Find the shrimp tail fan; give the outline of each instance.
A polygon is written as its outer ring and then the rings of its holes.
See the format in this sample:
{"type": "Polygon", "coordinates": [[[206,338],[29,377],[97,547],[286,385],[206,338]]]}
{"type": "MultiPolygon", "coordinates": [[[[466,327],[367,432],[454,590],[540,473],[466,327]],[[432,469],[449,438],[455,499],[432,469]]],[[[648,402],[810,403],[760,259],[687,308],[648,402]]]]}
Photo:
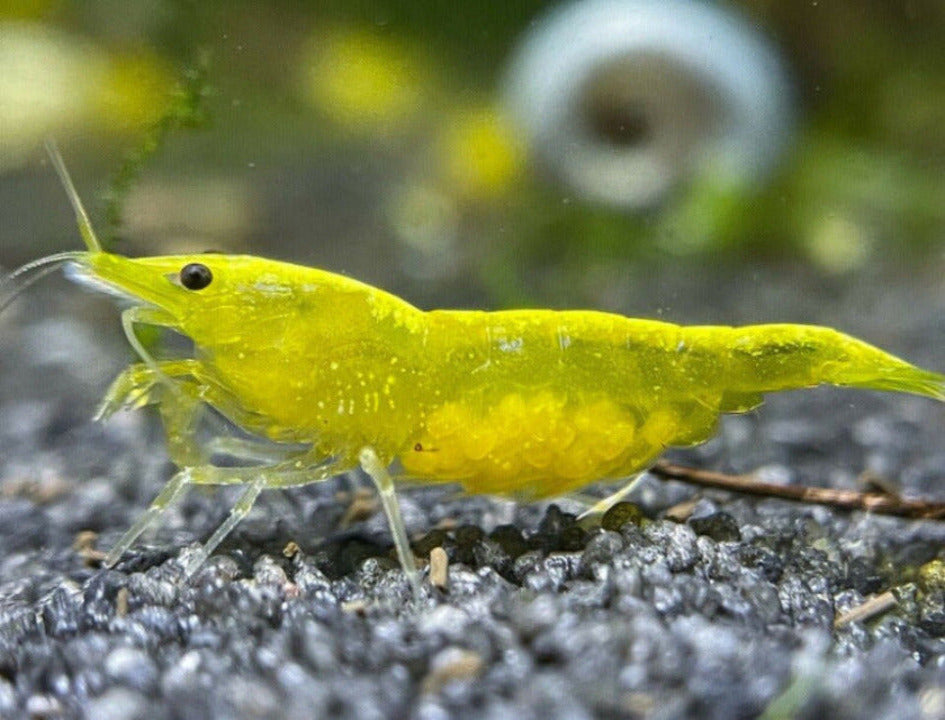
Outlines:
{"type": "Polygon", "coordinates": [[[846,386],[886,391],[901,392],[925,396],[941,401],[945,401],[945,375],[913,366],[903,362],[901,366],[886,366],[873,373],[850,373],[850,376],[837,378],[837,383],[846,386]]]}

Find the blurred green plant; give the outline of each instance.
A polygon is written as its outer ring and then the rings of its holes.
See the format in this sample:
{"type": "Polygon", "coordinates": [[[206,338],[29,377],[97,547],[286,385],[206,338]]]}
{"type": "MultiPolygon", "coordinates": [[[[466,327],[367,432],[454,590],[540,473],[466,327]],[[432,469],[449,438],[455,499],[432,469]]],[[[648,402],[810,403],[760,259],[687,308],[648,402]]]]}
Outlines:
{"type": "Polygon", "coordinates": [[[182,72],[182,76],[169,95],[166,108],[161,116],[145,130],[139,144],[125,152],[121,163],[104,195],[106,220],[108,227],[105,236],[105,250],[117,240],[123,223],[123,208],[129,192],[146,164],[163,148],[170,134],[183,129],[193,130],[207,127],[211,120],[206,108],[206,98],[213,92],[208,80],[211,61],[211,52],[205,49],[198,53],[196,61],[182,72]]]}

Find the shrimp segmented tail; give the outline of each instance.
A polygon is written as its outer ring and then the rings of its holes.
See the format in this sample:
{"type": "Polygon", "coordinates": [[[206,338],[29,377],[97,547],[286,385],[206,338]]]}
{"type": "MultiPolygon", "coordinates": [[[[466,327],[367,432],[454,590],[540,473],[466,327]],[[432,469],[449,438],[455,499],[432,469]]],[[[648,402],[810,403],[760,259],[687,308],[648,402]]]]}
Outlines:
{"type": "Polygon", "coordinates": [[[925,396],[941,401],[945,401],[945,375],[919,368],[864,343],[856,341],[859,350],[872,351],[864,353],[864,357],[855,359],[846,367],[836,367],[830,371],[830,382],[837,385],[867,389],[908,393],[925,396]]]}
{"type": "Polygon", "coordinates": [[[919,368],[872,345],[827,327],[796,325],[758,325],[731,329],[730,349],[731,377],[737,380],[738,390],[768,392],[825,384],[883,391],[903,392],[945,401],[945,375],[919,368]]]}

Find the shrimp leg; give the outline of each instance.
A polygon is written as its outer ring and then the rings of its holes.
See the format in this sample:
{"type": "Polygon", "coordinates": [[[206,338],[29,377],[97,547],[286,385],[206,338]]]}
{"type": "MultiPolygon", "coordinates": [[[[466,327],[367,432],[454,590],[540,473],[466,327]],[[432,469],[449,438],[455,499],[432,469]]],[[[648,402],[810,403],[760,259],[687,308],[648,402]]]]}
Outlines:
{"type": "Polygon", "coordinates": [[[206,560],[223,540],[249,512],[262,490],[269,488],[281,488],[326,480],[348,469],[344,460],[332,459],[327,462],[321,457],[314,461],[317,452],[313,450],[276,465],[239,468],[222,468],[207,466],[192,469],[193,482],[203,484],[224,484],[243,483],[248,484],[224,521],[186,564],[184,570],[185,576],[191,576],[206,560]]]}
{"type": "Polygon", "coordinates": [[[638,487],[646,472],[642,472],[633,476],[623,485],[618,490],[594,503],[580,514],[576,519],[580,522],[589,522],[598,520],[613,506],[624,499],[638,487]]]}
{"type": "Polygon", "coordinates": [[[130,365],[114,380],[94,415],[95,420],[104,421],[120,410],[136,409],[149,405],[157,405],[164,421],[169,454],[173,462],[179,467],[209,464],[209,458],[220,454],[246,461],[274,464],[284,460],[301,448],[297,445],[284,446],[267,440],[240,438],[221,434],[208,439],[201,449],[193,440],[198,422],[203,416],[202,408],[194,407],[207,404],[217,408],[225,408],[230,416],[235,418],[238,425],[244,425],[248,414],[240,412],[233,396],[210,379],[201,361],[192,358],[156,362],[156,368],[143,362],[130,365]],[[169,387],[167,380],[173,380],[173,388],[169,387]]]}
{"type": "Polygon", "coordinates": [[[194,377],[200,365],[199,361],[192,359],[156,362],[156,369],[147,363],[138,363],[128,366],[112,383],[95,412],[93,418],[98,421],[104,421],[120,410],[131,410],[160,402],[162,395],[160,391],[163,379],[174,379],[179,389],[196,398],[199,392],[199,387],[189,388],[182,378],[189,376],[194,377]]]}
{"type": "Polygon", "coordinates": [[[132,525],[111,548],[104,559],[104,567],[112,567],[144,531],[154,524],[165,511],[182,493],[190,483],[190,469],[184,469],[173,476],[165,485],[146,511],[136,519],[132,525]]]}
{"type": "Polygon", "coordinates": [[[184,577],[189,577],[203,564],[222,541],[249,512],[262,490],[266,485],[266,477],[262,474],[249,484],[242,493],[226,519],[214,532],[195,554],[189,558],[184,568],[184,577]]]}
{"type": "Polygon", "coordinates": [[[194,360],[157,362],[155,369],[144,362],[130,366],[117,377],[97,409],[93,419],[104,421],[120,409],[138,408],[151,404],[157,405],[163,422],[169,458],[180,468],[202,465],[209,463],[209,453],[195,441],[197,427],[203,415],[202,388],[193,380],[184,377],[193,375],[194,366],[199,364],[194,360]]]}
{"type": "Polygon", "coordinates": [[[119,540],[106,557],[105,566],[113,566],[120,557],[148,527],[152,526],[174,500],[191,484],[218,485],[243,484],[247,486],[223,524],[214,532],[195,557],[188,562],[185,572],[188,576],[199,567],[226,536],[250,510],[262,489],[271,488],[281,488],[323,481],[349,469],[349,463],[339,458],[326,460],[312,451],[297,453],[295,457],[274,465],[222,468],[209,465],[183,468],[167,483],[148,509],[119,540]]]}
{"type": "MultiPolygon", "coordinates": [[[[103,418],[111,414],[119,407],[131,404],[157,403],[161,414],[167,440],[168,455],[175,464],[182,469],[168,481],[146,511],[140,516],[109,551],[104,562],[106,567],[113,566],[142,533],[158,521],[161,516],[192,482],[192,467],[207,463],[207,455],[194,440],[194,430],[200,419],[202,404],[199,400],[180,390],[156,396],[153,391],[156,386],[152,380],[137,377],[142,372],[152,378],[157,377],[149,366],[142,364],[130,367],[116,380],[99,409],[97,417],[103,418]]],[[[178,370],[165,363],[168,370],[178,370]]]]}
{"type": "Polygon", "coordinates": [[[380,460],[375,450],[366,446],[359,452],[359,458],[362,469],[371,477],[375,484],[392,534],[399,560],[411,586],[415,600],[419,600],[421,596],[419,575],[398,502],[393,481],[386,467],[380,460]]]}

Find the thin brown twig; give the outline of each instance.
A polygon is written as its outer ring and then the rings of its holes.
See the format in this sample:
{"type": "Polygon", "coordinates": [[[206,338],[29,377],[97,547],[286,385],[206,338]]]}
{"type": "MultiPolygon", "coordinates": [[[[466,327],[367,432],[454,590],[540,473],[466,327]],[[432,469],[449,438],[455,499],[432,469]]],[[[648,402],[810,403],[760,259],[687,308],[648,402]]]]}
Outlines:
{"type": "Polygon", "coordinates": [[[846,510],[860,510],[872,513],[917,519],[936,520],[945,520],[945,503],[919,499],[907,499],[893,494],[872,491],[864,492],[807,486],[779,485],[760,481],[749,475],[734,475],[682,466],[659,460],[648,472],[664,479],[677,480],[697,485],[747,494],[823,505],[846,510]]]}
{"type": "Polygon", "coordinates": [[[899,603],[893,591],[888,590],[878,595],[871,596],[859,605],[836,617],[834,623],[834,628],[840,628],[849,623],[868,620],[893,608],[899,603]]]}

